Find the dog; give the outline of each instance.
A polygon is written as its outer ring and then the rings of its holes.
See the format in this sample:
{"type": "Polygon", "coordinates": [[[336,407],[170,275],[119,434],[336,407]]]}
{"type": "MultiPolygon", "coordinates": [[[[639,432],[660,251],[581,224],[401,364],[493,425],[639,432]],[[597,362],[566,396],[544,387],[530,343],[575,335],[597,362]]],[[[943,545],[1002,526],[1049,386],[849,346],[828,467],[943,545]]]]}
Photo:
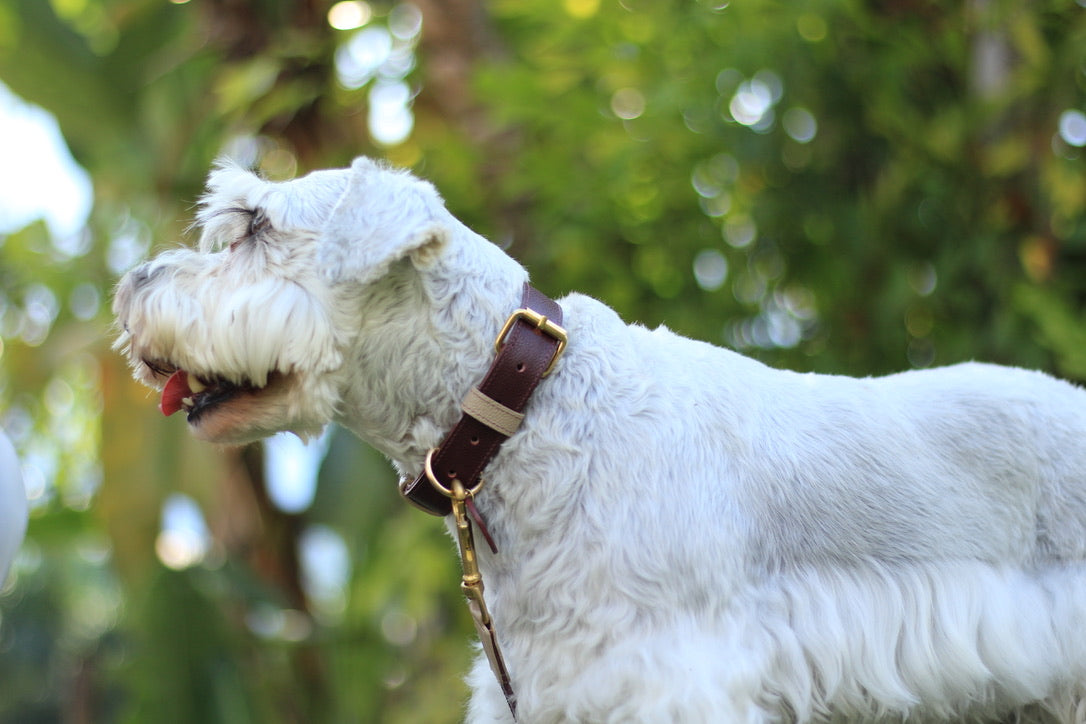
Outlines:
{"type": "MultiPolygon", "coordinates": [[[[975,363],[861,379],[777,370],[723,348],[622,321],[614,311],[588,296],[572,294],[559,300],[569,344],[527,402],[522,422],[488,464],[474,501],[500,552],[481,547],[477,557],[521,723],[610,722],[1025,721],[1084,722],[1086,702],[1086,392],[1039,372],[975,363]]],[[[487,372],[502,324],[517,307],[528,275],[522,266],[453,217],[433,186],[403,171],[360,157],[350,167],[274,184],[229,163],[213,169],[196,221],[203,227],[197,248],[170,249],[125,274],[114,293],[119,340],[139,381],[162,390],[162,412],[184,411],[195,436],[216,443],[243,443],[286,429],[308,437],[334,421],[378,448],[409,481],[460,418],[464,397],[487,372]]],[[[510,722],[514,716],[482,655],[470,675],[469,722],[510,722]]]]}

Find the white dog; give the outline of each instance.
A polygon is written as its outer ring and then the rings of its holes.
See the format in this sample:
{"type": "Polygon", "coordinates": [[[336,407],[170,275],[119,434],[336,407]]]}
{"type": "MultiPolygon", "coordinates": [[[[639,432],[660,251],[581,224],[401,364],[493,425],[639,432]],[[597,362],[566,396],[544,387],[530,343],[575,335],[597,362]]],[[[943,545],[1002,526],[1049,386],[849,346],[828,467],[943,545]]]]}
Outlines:
{"type": "MultiPolygon", "coordinates": [[[[747,722],[991,720],[1083,722],[1086,707],[1086,392],[1039,373],[975,363],[866,380],[777,371],[725,349],[623,322],[606,305],[577,294],[560,299],[569,347],[527,403],[525,419],[488,465],[476,503],[500,550],[478,552],[487,596],[522,722],[747,722]]],[[[114,307],[137,379],[163,389],[163,412],[184,409],[195,436],[235,444],[287,429],[308,436],[334,420],[387,454],[405,478],[413,478],[461,415],[461,402],[487,371],[502,322],[519,306],[526,270],[452,217],[430,184],[361,158],[350,169],[318,172],[288,183],[270,183],[229,165],[212,173],[199,220],[204,227],[198,250],[170,250],[127,274],[118,287],[114,307]]],[[[512,721],[499,685],[481,658],[471,675],[470,722],[512,721]]]]}

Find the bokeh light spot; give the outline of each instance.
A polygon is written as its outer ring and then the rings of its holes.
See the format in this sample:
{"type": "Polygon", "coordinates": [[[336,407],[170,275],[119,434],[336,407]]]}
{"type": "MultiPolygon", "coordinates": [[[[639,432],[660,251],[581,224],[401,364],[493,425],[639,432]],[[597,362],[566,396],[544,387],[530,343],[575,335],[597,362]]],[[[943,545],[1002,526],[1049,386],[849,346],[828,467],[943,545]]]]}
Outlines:
{"type": "Polygon", "coordinates": [[[637,88],[623,88],[616,91],[611,98],[611,109],[616,116],[624,120],[632,120],[639,117],[645,112],[646,102],[642,93],[637,88]]]}
{"type": "Polygon", "coordinates": [[[372,10],[368,3],[357,0],[344,0],[334,4],[329,10],[327,16],[329,25],[336,30],[350,30],[359,28],[367,24],[372,17],[372,10]]]}
{"type": "Polygon", "coordinates": [[[1081,147],[1086,146],[1086,114],[1076,110],[1067,110],[1062,113],[1059,120],[1059,133],[1061,138],[1069,145],[1076,147],[1081,147]]]}
{"type": "Polygon", "coordinates": [[[801,107],[794,107],[786,110],[782,117],[782,125],[787,134],[794,140],[803,144],[809,143],[817,135],[817,121],[811,112],[801,107]]]}
{"type": "Polygon", "coordinates": [[[716,291],[724,285],[728,271],[728,261],[718,249],[704,249],[695,256],[693,267],[695,278],[699,286],[706,291],[716,291]]]}
{"type": "Polygon", "coordinates": [[[798,18],[796,24],[799,35],[805,40],[809,42],[818,42],[825,39],[828,29],[826,22],[821,16],[813,13],[805,13],[798,18]]]}

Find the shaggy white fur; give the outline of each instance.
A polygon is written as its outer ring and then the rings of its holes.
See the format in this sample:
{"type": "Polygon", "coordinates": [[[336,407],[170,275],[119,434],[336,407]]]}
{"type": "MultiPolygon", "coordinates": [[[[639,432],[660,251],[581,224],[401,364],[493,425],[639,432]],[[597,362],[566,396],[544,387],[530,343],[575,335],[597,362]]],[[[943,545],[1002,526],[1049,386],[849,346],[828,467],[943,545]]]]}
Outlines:
{"type": "MultiPolygon", "coordinates": [[[[488,598],[524,722],[747,722],[992,720],[1084,722],[1086,712],[1086,392],[1040,373],[974,363],[867,380],[777,371],[725,349],[625,323],[598,301],[573,294],[561,300],[570,341],[566,354],[529,402],[525,422],[489,466],[478,502],[502,553],[479,552],[488,598]]],[[[307,435],[335,420],[388,454],[403,475],[412,478],[460,414],[460,401],[487,369],[501,322],[518,305],[525,269],[449,215],[432,186],[361,158],[351,167],[274,185],[229,165],[214,171],[200,217],[204,230],[199,250],[173,249],[127,274],[118,287],[114,307],[137,378],[180,400],[196,436],[236,443],[286,428],[307,435]]],[[[484,659],[471,674],[471,722],[508,722],[510,714],[484,659]]]]}

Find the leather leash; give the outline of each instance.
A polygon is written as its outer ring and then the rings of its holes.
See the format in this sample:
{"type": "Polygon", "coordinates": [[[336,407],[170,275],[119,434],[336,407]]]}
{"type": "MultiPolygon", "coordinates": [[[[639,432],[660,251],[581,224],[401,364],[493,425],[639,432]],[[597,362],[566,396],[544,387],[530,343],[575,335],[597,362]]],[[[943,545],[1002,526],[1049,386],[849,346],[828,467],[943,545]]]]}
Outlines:
{"type": "Polygon", "coordinates": [[[481,383],[470,391],[462,403],[463,415],[441,444],[427,453],[423,472],[415,480],[403,479],[399,490],[406,500],[425,512],[437,516],[454,515],[463,571],[462,586],[481,643],[515,721],[516,717],[515,696],[483,595],[483,584],[477,564],[472,526],[474,520],[495,554],[498,550],[474,504],[474,496],[483,486],[482,472],[501,446],[519,427],[527,401],[543,377],[550,373],[566,347],[567,335],[562,326],[562,307],[526,283],[520,307],[509,316],[495,343],[496,357],[481,383]]]}

